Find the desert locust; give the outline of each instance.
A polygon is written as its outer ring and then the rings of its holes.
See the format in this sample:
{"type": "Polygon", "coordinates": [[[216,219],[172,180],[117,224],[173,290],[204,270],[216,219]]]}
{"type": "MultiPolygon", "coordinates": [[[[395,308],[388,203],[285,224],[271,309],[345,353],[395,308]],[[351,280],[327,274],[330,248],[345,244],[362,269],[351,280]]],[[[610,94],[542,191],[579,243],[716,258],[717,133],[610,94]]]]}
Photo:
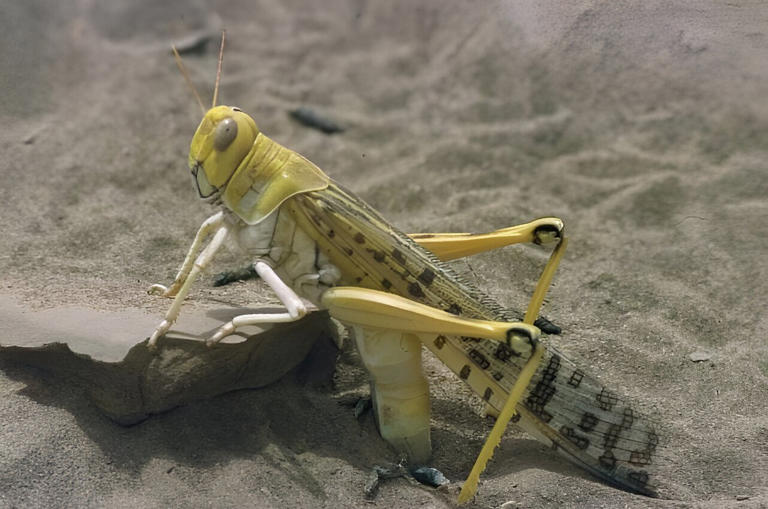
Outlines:
{"type": "Polygon", "coordinates": [[[253,260],[253,269],[274,291],[285,307],[284,312],[240,315],[220,327],[207,341],[212,345],[244,325],[293,321],[321,308],[351,328],[363,362],[370,373],[373,402],[380,433],[396,449],[407,454],[411,463],[426,463],[431,455],[429,387],[421,366],[422,346],[427,348],[499,414],[497,421],[459,497],[466,502],[476,490],[478,477],[499,441],[509,420],[577,464],[610,483],[630,491],[653,496],[657,490],[652,475],[660,442],[656,424],[557,350],[539,342],[540,329],[533,324],[565,246],[563,223],[553,216],[484,234],[451,233],[403,234],[359,198],[335,182],[304,157],[265,136],[250,116],[236,107],[217,105],[213,105],[204,116],[191,142],[188,163],[200,198],[219,209],[202,224],[171,287],[154,285],[151,290],[175,300],[148,342],[153,349],[175,321],[196,276],[207,267],[224,243],[234,243],[253,260]],[[516,243],[556,244],[524,317],[502,308],[474,285],[460,277],[445,261],[516,243]]]}

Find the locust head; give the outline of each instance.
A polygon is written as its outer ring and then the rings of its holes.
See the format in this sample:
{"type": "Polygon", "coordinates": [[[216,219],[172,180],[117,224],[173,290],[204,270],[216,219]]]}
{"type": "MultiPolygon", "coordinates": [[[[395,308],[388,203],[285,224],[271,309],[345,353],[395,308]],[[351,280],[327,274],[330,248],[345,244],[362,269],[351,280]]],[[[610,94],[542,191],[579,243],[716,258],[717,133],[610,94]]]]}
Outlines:
{"type": "Polygon", "coordinates": [[[211,203],[225,205],[247,224],[254,225],[268,216],[286,200],[295,195],[323,189],[329,185],[329,179],[315,166],[301,156],[281,146],[262,135],[253,119],[238,108],[222,105],[216,106],[221,73],[225,35],[223,32],[212,105],[207,111],[188,74],[175,47],[172,48],[180,70],[204,114],[191,143],[188,162],[200,197],[211,203]]]}
{"type": "Polygon", "coordinates": [[[221,105],[209,109],[203,118],[191,142],[189,157],[189,165],[200,197],[206,199],[214,199],[226,185],[248,155],[259,132],[257,125],[250,116],[242,112],[239,108],[221,105]]]}

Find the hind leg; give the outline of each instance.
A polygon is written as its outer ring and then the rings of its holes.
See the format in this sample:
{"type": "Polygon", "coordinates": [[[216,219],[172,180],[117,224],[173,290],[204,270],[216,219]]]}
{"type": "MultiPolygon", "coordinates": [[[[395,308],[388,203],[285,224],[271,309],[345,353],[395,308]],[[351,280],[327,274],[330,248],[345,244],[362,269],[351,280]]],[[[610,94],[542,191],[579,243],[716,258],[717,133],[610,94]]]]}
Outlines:
{"type": "Polygon", "coordinates": [[[414,335],[398,331],[364,328],[360,326],[353,326],[356,345],[363,361],[371,377],[371,396],[378,427],[382,437],[399,452],[406,453],[410,464],[425,464],[431,455],[429,386],[421,367],[421,341],[414,335]]]}
{"type": "Polygon", "coordinates": [[[386,292],[350,287],[336,287],[325,292],[322,298],[323,305],[328,308],[332,316],[351,326],[363,361],[370,374],[374,404],[381,436],[399,451],[406,452],[412,464],[425,463],[431,455],[429,424],[430,414],[428,385],[421,368],[421,342],[440,334],[487,338],[506,343],[512,350],[522,355],[533,351],[539,334],[538,328],[519,322],[497,322],[467,319],[386,292]]]}

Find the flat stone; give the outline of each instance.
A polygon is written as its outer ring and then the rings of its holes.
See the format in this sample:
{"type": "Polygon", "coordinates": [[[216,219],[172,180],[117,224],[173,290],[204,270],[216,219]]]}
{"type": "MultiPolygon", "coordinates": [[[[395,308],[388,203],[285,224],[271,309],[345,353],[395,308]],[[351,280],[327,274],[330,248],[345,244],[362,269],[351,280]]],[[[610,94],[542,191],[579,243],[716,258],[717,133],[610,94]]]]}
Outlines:
{"type": "Polygon", "coordinates": [[[711,354],[706,352],[701,351],[697,351],[692,353],[688,356],[691,361],[696,362],[703,362],[707,361],[711,359],[711,354]]]}
{"type": "MultiPolygon", "coordinates": [[[[146,346],[149,335],[161,318],[136,309],[108,312],[73,306],[68,306],[37,311],[26,309],[7,296],[0,295],[0,366],[29,377],[29,367],[42,369],[59,383],[69,383],[81,387],[93,403],[107,416],[122,424],[134,424],[149,416],[195,400],[208,398],[234,390],[263,387],[278,380],[305,360],[311,351],[319,362],[311,368],[329,377],[335,361],[335,329],[326,312],[313,313],[298,322],[273,326],[267,329],[250,327],[216,346],[209,349],[203,342],[217,327],[239,314],[273,309],[220,308],[183,314],[178,323],[160,342],[157,352],[150,352],[146,346]]],[[[316,379],[317,375],[308,374],[305,378],[316,379]]]]}

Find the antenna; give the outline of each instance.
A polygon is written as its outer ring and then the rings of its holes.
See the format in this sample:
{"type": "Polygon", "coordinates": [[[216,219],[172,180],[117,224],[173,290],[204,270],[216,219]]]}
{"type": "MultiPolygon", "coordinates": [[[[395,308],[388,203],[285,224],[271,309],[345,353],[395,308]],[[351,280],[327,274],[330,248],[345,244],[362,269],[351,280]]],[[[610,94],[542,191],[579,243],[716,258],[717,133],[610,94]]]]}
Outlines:
{"type": "Polygon", "coordinates": [[[225,39],[226,31],[222,29],[222,34],[220,48],[218,63],[216,78],[215,86],[213,95],[212,108],[216,106],[217,99],[222,67],[224,47],[225,45],[225,39]]]}
{"type": "Polygon", "coordinates": [[[179,53],[174,45],[172,45],[172,49],[176,63],[186,82],[189,87],[193,93],[201,109],[203,116],[205,115],[206,111],[200,96],[196,90],[187,71],[183,64],[179,53]]]}

